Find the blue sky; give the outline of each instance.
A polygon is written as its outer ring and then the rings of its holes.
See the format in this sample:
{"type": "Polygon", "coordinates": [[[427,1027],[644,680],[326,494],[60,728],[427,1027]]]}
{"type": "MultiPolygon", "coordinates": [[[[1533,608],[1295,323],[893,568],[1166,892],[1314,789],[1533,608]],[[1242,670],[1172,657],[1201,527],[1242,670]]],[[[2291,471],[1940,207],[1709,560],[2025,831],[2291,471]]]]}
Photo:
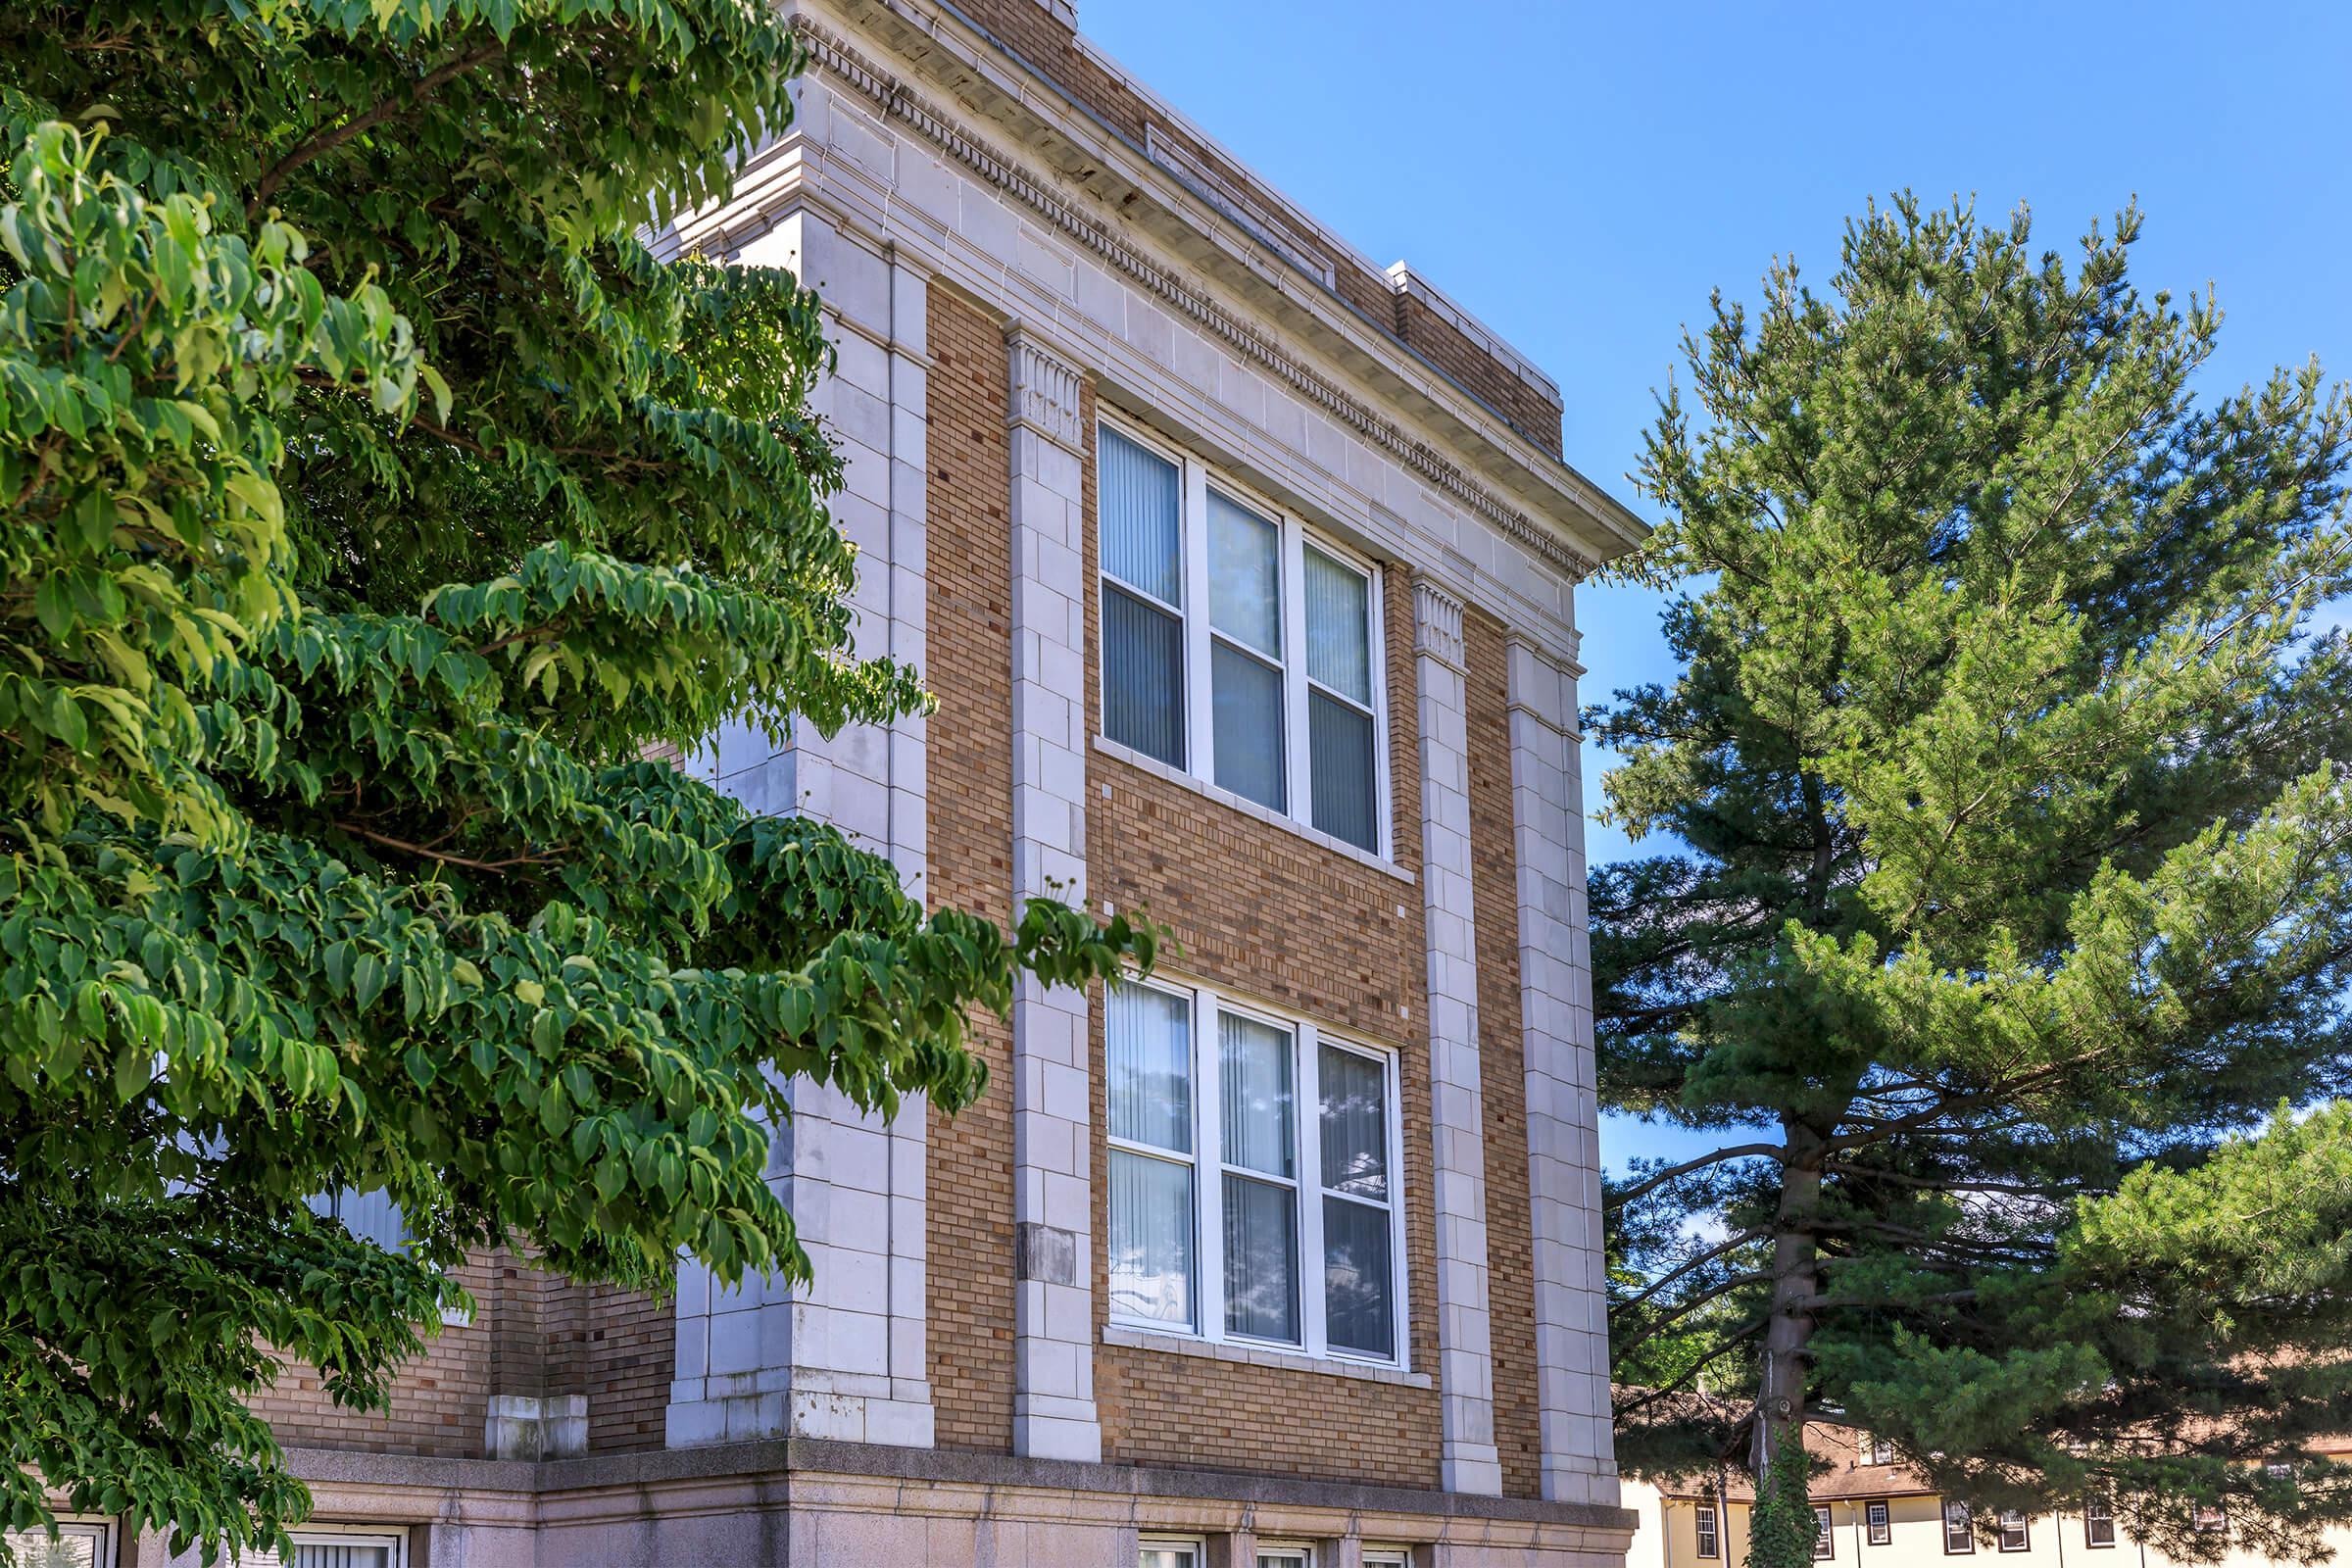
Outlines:
{"type": "MultiPolygon", "coordinates": [[[[2229,386],[2317,354],[2338,378],[2352,367],[2352,7],[2335,4],[2010,3],[1708,3],[1609,5],[1512,0],[1077,0],[1082,29],[1307,210],[1383,265],[1403,257],[1544,367],[1564,387],[1567,459],[1622,496],[1683,323],[1701,320],[1712,287],[1748,300],[1769,258],[1791,252],[1817,280],[1833,271],[1842,220],[1873,196],[1907,187],[1932,200],[1973,196],[1984,214],[2031,204],[2039,240],[2063,249],[2136,194],[2148,218],[2134,271],[2143,289],[2217,290],[2228,318],[2208,385],[2229,386]]],[[[1671,674],[1649,595],[1618,589],[1580,595],[1588,697],[1671,674]]],[[[1696,1148],[1668,1132],[1616,1121],[1603,1129],[1606,1159],[1696,1148]]],[[[1593,824],[1589,842],[1595,864],[1630,853],[1622,836],[1593,824]]],[[[1606,758],[1587,756],[1592,801],[1606,758]]]]}

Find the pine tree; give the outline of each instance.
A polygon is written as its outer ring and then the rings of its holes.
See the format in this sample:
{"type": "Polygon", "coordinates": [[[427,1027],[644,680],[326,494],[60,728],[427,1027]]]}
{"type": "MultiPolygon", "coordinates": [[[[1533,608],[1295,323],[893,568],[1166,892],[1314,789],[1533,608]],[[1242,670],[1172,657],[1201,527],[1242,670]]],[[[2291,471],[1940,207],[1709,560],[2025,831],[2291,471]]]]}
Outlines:
{"type": "Polygon", "coordinates": [[[46,1497],[232,1552],[282,1541],[308,1501],[245,1401],[288,1353],[316,1365],[339,1402],[370,1407],[458,1295],[443,1271],[476,1248],[525,1246],[562,1273],[665,1294],[683,1248],[727,1281],[808,1269],[763,1168],[790,1080],[823,1080],[883,1113],[916,1093],[951,1114],[983,1091],[981,1062],[963,1047],[967,1007],[1007,1008],[1016,973],[1079,985],[1152,956],[1151,933],[1038,901],[1014,930],[909,899],[891,866],[819,824],[756,816],[662,760],[743,714],[772,735],[889,721],[927,703],[912,670],[854,657],[849,598],[858,564],[824,505],[841,472],[807,399],[827,359],[818,302],[786,273],[657,262],[637,230],[722,195],[737,162],[788,122],[802,48],[761,0],[38,0],[0,9],[0,1527],[42,1531],[46,1497]],[[415,1242],[390,1253],[313,1214],[310,1200],[344,1188],[388,1193],[415,1242]]]}
{"type": "Polygon", "coordinates": [[[2312,368],[2218,398],[2191,393],[2221,324],[2214,304],[2143,297],[2128,277],[2138,214],[2086,237],[2075,262],[2033,250],[2025,213],[1998,226],[1902,199],[1850,224],[1827,293],[1776,264],[1754,316],[1717,296],[1710,324],[1684,342],[1697,418],[1670,390],[1646,448],[1642,479],[1667,512],[1646,567],[1684,583],[1664,626],[1683,668],[1672,685],[1621,693],[1595,729],[1625,759],[1606,780],[1609,813],[1633,832],[1672,835],[1673,851],[1595,873],[1592,899],[1604,1102],[1718,1138],[1708,1155],[1643,1165],[1610,1193],[1621,1273],[1611,1322],[1623,1380],[1621,1445],[1630,1467],[1675,1473],[1737,1458],[1762,1477],[1815,1420],[1867,1428],[1982,1518],[2110,1494],[2126,1529],[2189,1559],[2238,1547],[2308,1557],[2324,1521],[2352,1517],[2352,1475],[2311,1457],[2312,1437],[2352,1426],[2352,1106],[2328,1100],[2352,1082],[2352,647],[2313,630],[2314,611],[2352,586],[2345,482],[2352,402],[2312,368]],[[1675,1398],[1699,1378],[1748,1395],[1731,1404],[1675,1398]],[[2196,1531],[2192,1511],[2220,1505],[2229,1529],[2196,1531]],[[1671,1376],[1647,1348],[1676,1344],[1671,1376]]]}

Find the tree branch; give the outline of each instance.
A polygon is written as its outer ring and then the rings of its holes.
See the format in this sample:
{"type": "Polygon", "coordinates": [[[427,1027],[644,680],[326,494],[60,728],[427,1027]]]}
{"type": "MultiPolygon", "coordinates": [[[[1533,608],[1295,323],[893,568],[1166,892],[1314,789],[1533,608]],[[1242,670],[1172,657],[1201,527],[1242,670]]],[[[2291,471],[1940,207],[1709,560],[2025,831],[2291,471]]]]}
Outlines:
{"type": "Polygon", "coordinates": [[[1604,1202],[1604,1209],[1616,1210],[1680,1177],[1698,1169],[1734,1158],[1766,1155],[1778,1155],[1783,1152],[1779,1145],[1751,1144],[1721,1150],[1656,1173],[1604,1202]]]}
{"type": "Polygon", "coordinates": [[[397,850],[441,862],[495,874],[516,866],[546,863],[559,858],[554,852],[538,853],[489,861],[454,855],[420,844],[386,835],[346,820],[337,819],[335,826],[358,837],[397,850]]]}
{"type": "Polygon", "coordinates": [[[444,63],[418,79],[402,98],[385,98],[364,113],[318,132],[299,144],[264,173],[246,207],[247,220],[258,220],[270,200],[295,172],[399,113],[416,110],[443,84],[505,54],[505,43],[493,41],[444,63]]]}

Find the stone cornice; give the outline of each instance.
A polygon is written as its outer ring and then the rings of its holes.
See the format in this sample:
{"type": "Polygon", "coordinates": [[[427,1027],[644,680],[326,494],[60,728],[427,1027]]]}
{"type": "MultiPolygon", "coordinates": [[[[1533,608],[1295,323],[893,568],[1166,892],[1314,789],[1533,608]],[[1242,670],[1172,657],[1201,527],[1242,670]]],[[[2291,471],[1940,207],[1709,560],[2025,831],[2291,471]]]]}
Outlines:
{"type": "Polygon", "coordinates": [[[1588,576],[1597,563],[1471,475],[1459,465],[1285,348],[1276,338],[1006,158],[946,110],[804,12],[792,24],[810,47],[813,66],[865,101],[881,117],[907,126],[989,186],[1015,201],[1247,361],[1252,362],[1372,446],[1485,520],[1513,542],[1573,579],[1588,576]]]}

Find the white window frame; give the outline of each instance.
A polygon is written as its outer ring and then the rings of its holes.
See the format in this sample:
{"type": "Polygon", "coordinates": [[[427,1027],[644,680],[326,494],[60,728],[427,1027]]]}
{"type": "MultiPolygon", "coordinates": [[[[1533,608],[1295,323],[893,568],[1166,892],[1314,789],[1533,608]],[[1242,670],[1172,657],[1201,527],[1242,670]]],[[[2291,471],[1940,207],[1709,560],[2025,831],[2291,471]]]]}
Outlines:
{"type": "Polygon", "coordinates": [[[1868,1500],[1865,1505],[1865,1525],[1867,1544],[1873,1545],[1891,1545],[1891,1504],[1886,1500],[1868,1500]]]}
{"type": "Polygon", "coordinates": [[[1411,1568],[1411,1553],[1409,1548],[1397,1547],[1364,1547],[1361,1553],[1362,1568],[1411,1568]]]}
{"type": "MultiPolygon", "coordinates": [[[[114,1568],[118,1556],[115,1539],[115,1522],[110,1519],[81,1517],[58,1517],[55,1522],[59,1538],[87,1540],[92,1543],[92,1561],[96,1568],[114,1568]]],[[[46,1530],[36,1528],[28,1531],[9,1532],[38,1543],[47,1542],[46,1530]]]]}
{"type": "MultiPolygon", "coordinates": [[[[1098,543],[1097,602],[1106,581],[1179,619],[1187,711],[1181,715],[1186,754],[1178,771],[1239,801],[1248,799],[1216,784],[1211,649],[1218,638],[1259,662],[1281,667],[1285,801],[1279,808],[1249,801],[1250,808],[1290,821],[1315,837],[1385,861],[1395,859],[1395,831],[1388,729],[1387,648],[1382,567],[1354,549],[1199,457],[1131,420],[1100,412],[1095,436],[1106,428],[1178,468],[1180,507],[1178,536],[1184,606],[1172,606],[1112,576],[1101,565],[1100,517],[1095,520],[1098,543]],[[1371,685],[1373,846],[1360,846],[1314,825],[1308,726],[1310,688],[1357,711],[1355,700],[1313,681],[1307,672],[1303,551],[1307,544],[1366,577],[1368,662],[1371,685]],[[1206,503],[1211,489],[1278,527],[1281,655],[1275,658],[1212,629],[1210,622],[1206,503]]],[[[1105,709],[1104,661],[1097,657],[1098,712],[1105,709]]],[[[1105,735],[1106,744],[1129,750],[1105,735]]]]}
{"type": "Polygon", "coordinates": [[[388,1546],[387,1558],[388,1568],[408,1568],[408,1532],[401,1529],[388,1529],[381,1525],[349,1525],[314,1524],[288,1533],[295,1545],[341,1546],[388,1546]]]}
{"type": "Polygon", "coordinates": [[[1693,1516],[1695,1555],[1705,1560],[1718,1560],[1722,1557],[1721,1515],[1718,1505],[1711,1501],[1695,1503],[1693,1516]]]}
{"type": "Polygon", "coordinates": [[[1966,1501],[1949,1499],[1941,1501],[1940,1507],[1944,1555],[1974,1555],[1977,1549],[1972,1505],[1966,1501]],[[1954,1545],[1954,1526],[1959,1526],[1961,1545],[1954,1545]]]}
{"type": "MultiPolygon", "coordinates": [[[[1106,1321],[1119,1328],[1160,1336],[1286,1351],[1314,1358],[1399,1370],[1409,1369],[1409,1315],[1404,1225],[1401,1054],[1201,985],[1130,976],[1121,981],[1189,1001],[1193,1112],[1194,1225],[1194,1322],[1189,1326],[1110,1311],[1106,1321]],[[1224,1175],[1229,1168],[1250,1179],[1281,1185],[1283,1178],[1225,1163],[1217,1020],[1222,1011],[1287,1031],[1293,1050],[1293,1189],[1297,1205],[1299,1342],[1272,1341],[1230,1332],[1226,1329],[1222,1206],[1224,1175]],[[1319,1054],[1325,1044],[1379,1061],[1384,1065],[1389,1193],[1392,1353],[1386,1358],[1329,1344],[1321,1198],[1319,1054]]],[[[1181,1157],[1154,1147],[1105,1136],[1109,1148],[1178,1163],[1181,1157]]],[[[1107,1066],[1103,1086],[1105,1127],[1109,1126],[1107,1066]]]]}
{"type": "Polygon", "coordinates": [[[1817,1532],[1812,1550],[1813,1560],[1833,1560],[1835,1556],[1835,1528],[1833,1508],[1828,1504],[1819,1504],[1812,1507],[1817,1526],[1817,1532]]]}
{"type": "Polygon", "coordinates": [[[1268,1568],[1269,1562],[1287,1568],[1314,1568],[1315,1554],[1311,1544],[1292,1542],[1259,1542],[1255,1547],[1255,1568],[1268,1568]]]}
{"type": "Polygon", "coordinates": [[[1996,1545],[2000,1552],[2013,1554],[2031,1552],[2031,1518],[2021,1510],[2007,1509],[1996,1515],[1996,1545]],[[2011,1533],[2014,1528],[2017,1544],[2010,1544],[2011,1533]]]}
{"type": "Polygon", "coordinates": [[[2111,1497],[2094,1495],[2084,1500],[2084,1549],[2114,1549],[2118,1544],[2118,1524],[2111,1497]],[[2106,1540],[2096,1539],[2095,1527],[2105,1526],[2106,1540]]]}
{"type": "Polygon", "coordinates": [[[1203,1537],[1191,1536],[1149,1535],[1140,1538],[1138,1562],[1140,1567],[1143,1552],[1154,1550],[1181,1550],[1190,1554],[1191,1568],[1206,1568],[1206,1543],[1203,1537]]]}

